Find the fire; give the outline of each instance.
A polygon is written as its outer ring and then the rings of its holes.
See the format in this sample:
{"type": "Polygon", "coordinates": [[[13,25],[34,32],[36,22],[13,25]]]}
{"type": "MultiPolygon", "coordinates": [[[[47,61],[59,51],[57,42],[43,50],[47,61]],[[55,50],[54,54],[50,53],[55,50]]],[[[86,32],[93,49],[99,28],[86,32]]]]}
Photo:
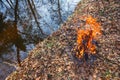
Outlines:
{"type": "Polygon", "coordinates": [[[101,34],[101,27],[99,23],[98,23],[96,19],[91,16],[88,16],[86,19],[86,21],[85,28],[80,30],[79,28],[77,31],[77,51],[76,55],[78,58],[82,58],[83,57],[85,53],[90,54],[96,54],[96,49],[97,45],[96,47],[96,42],[98,38],[101,34]]]}

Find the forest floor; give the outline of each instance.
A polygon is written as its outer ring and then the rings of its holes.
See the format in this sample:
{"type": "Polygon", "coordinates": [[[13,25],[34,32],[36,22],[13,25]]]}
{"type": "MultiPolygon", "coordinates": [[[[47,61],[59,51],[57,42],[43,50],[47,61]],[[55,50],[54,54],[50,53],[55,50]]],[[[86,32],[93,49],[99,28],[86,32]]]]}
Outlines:
{"type": "Polygon", "coordinates": [[[82,0],[78,5],[75,10],[75,11],[61,27],[60,29],[52,34],[42,42],[38,43],[34,49],[30,52],[28,58],[27,58],[22,62],[22,66],[19,68],[8,77],[7,76],[7,80],[120,80],[120,30],[120,1],[118,0],[82,0]],[[72,54],[75,53],[73,50],[74,49],[76,44],[77,34],[76,27],[82,28],[84,24],[84,19],[83,17],[87,15],[90,15],[97,19],[97,21],[102,24],[101,25],[103,29],[103,33],[99,40],[99,44],[98,51],[96,55],[96,60],[92,64],[84,62],[79,64],[75,64],[79,62],[77,60],[73,58],[72,54]]]}

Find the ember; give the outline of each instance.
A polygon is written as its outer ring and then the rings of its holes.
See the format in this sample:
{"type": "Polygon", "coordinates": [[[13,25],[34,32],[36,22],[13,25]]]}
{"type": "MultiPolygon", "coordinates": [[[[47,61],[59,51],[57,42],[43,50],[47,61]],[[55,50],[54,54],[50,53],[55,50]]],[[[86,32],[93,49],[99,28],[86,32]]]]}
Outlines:
{"type": "Polygon", "coordinates": [[[99,36],[101,35],[101,29],[100,24],[96,21],[97,20],[92,17],[90,15],[87,19],[86,17],[86,21],[85,28],[80,30],[79,28],[77,31],[77,51],[76,56],[78,59],[85,58],[86,61],[88,57],[88,55],[92,55],[96,54],[97,41],[99,36]]]}

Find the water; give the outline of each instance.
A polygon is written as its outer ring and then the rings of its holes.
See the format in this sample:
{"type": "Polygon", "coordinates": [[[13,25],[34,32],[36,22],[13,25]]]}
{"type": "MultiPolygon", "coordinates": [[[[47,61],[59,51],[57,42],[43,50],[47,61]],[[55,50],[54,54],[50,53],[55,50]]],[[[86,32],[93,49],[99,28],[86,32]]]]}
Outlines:
{"type": "MultiPolygon", "coordinates": [[[[58,14],[59,13],[55,12],[58,8],[57,4],[55,4],[57,0],[35,0],[35,4],[37,12],[40,17],[38,17],[38,21],[43,30],[46,34],[50,34],[58,29],[60,25],[61,24],[59,20],[58,14]]],[[[16,67],[15,67],[17,63],[16,60],[17,60],[16,57],[16,49],[14,45],[12,48],[13,50],[10,51],[9,54],[3,54],[0,58],[0,80],[4,80],[9,74],[15,70],[16,70],[16,67]]],[[[60,0],[61,8],[62,21],[65,22],[63,21],[67,20],[68,16],[71,15],[75,8],[75,7],[80,0],[60,0]]],[[[27,46],[27,50],[26,52],[20,51],[21,59],[22,60],[23,60],[27,57],[27,53],[34,48],[35,44],[31,43],[32,44],[25,45],[27,46]]],[[[39,33],[33,33],[37,31],[38,32],[37,29],[36,24],[35,26],[35,21],[34,19],[30,19],[32,20],[27,24],[31,23],[33,27],[34,26],[31,32],[30,30],[29,32],[35,34],[39,34],[39,33]]],[[[5,20],[7,21],[8,20],[14,20],[14,16],[8,15],[7,15],[5,20]]],[[[0,13],[1,11],[4,15],[7,9],[5,7],[1,7],[0,5],[0,13]]],[[[19,10],[23,13],[20,13],[20,17],[22,17],[27,16],[26,12],[22,12],[23,9],[22,8],[19,10]]],[[[18,29],[21,31],[23,31],[23,29],[20,24],[17,25],[19,25],[18,29]]],[[[22,3],[22,0],[21,0],[20,4],[22,4],[19,6],[23,7],[22,6],[26,4],[22,3]]],[[[8,7],[9,7],[9,6],[6,1],[3,0],[8,7]]],[[[23,22],[24,23],[25,23],[24,19],[23,22]]],[[[24,37],[23,35],[22,37],[24,37]]]]}

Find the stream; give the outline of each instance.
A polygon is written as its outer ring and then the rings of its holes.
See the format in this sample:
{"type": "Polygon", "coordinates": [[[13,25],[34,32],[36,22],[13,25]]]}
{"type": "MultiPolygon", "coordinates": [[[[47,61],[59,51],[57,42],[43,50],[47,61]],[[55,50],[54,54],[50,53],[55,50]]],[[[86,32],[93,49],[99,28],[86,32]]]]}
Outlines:
{"type": "MultiPolygon", "coordinates": [[[[58,22],[58,16],[56,15],[57,14],[51,11],[56,11],[57,9],[57,5],[53,3],[57,0],[35,0],[35,4],[37,12],[38,12],[41,17],[41,18],[37,20],[39,21],[41,28],[42,26],[42,29],[45,33],[50,34],[58,29],[59,29],[60,25],[65,21],[66,21],[69,16],[73,13],[76,6],[80,1],[81,0],[60,0],[61,8],[61,13],[63,22],[61,23],[58,22]]],[[[5,80],[6,77],[11,73],[16,70],[17,66],[16,67],[17,62],[15,61],[17,61],[16,56],[16,49],[14,45],[12,48],[13,50],[8,53],[10,54],[6,53],[2,54],[0,57],[0,80],[5,80]]],[[[26,45],[27,46],[26,49],[27,49],[26,52],[20,51],[21,60],[24,60],[27,56],[30,50],[32,50],[35,46],[35,44],[31,44],[33,43],[26,45]]],[[[0,7],[0,12],[2,12],[4,14],[7,9],[0,7]]],[[[7,16],[6,18],[9,20],[9,19],[13,19],[11,17],[7,16]]],[[[30,20],[32,21],[30,22],[34,24],[35,21],[34,20],[30,20]]],[[[21,16],[24,15],[24,11],[21,15],[21,16]]],[[[18,29],[22,31],[22,29],[20,28],[18,29]]],[[[7,5],[6,2],[5,0],[5,4],[7,5]]],[[[35,26],[34,29],[36,28],[35,26]]]]}

